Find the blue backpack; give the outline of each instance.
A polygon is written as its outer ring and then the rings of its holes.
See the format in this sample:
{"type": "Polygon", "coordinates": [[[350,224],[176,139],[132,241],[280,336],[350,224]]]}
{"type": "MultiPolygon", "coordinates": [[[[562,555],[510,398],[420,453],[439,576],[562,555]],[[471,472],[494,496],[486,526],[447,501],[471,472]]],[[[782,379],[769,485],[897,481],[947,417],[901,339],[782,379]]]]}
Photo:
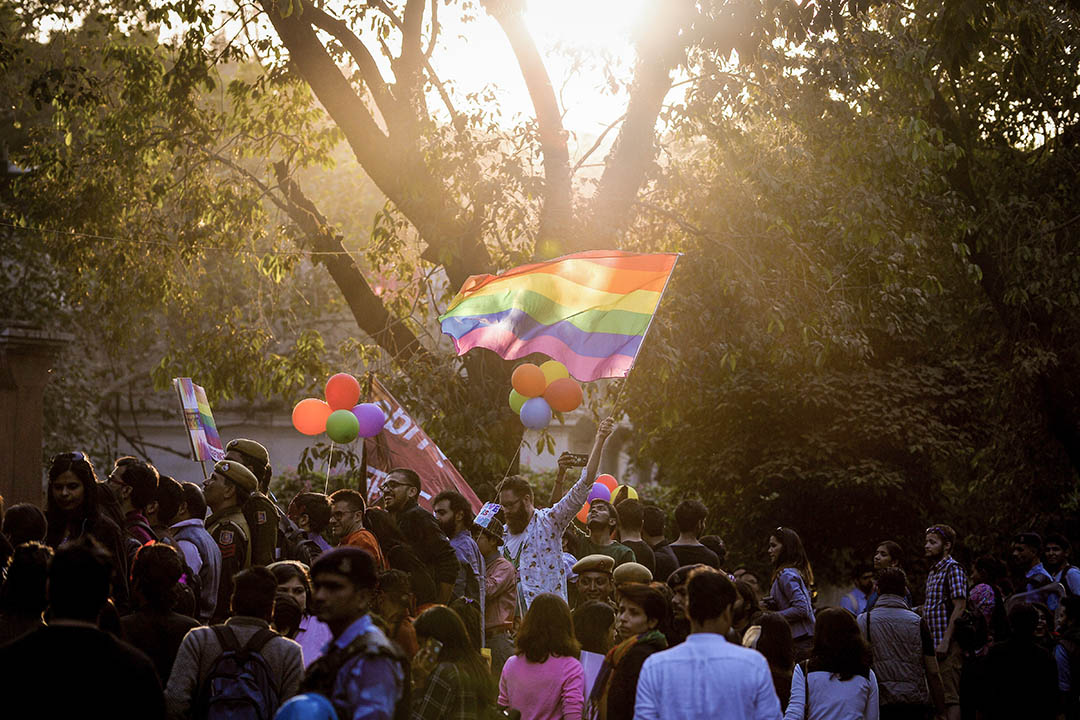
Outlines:
{"type": "Polygon", "coordinates": [[[271,720],[280,705],[278,689],[271,669],[261,652],[266,643],[278,634],[267,628],[259,630],[242,648],[231,628],[223,625],[211,626],[223,650],[222,654],[215,660],[200,690],[197,717],[213,720],[271,720]]]}

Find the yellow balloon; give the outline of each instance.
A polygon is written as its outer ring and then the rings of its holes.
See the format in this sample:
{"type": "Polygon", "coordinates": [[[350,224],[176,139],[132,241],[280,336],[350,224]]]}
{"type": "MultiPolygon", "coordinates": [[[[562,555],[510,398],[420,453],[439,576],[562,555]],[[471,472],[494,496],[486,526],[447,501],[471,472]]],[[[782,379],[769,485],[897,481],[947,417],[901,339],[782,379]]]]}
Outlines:
{"type": "Polygon", "coordinates": [[[569,377],[569,373],[566,367],[560,362],[554,360],[550,360],[541,364],[540,368],[548,385],[556,380],[569,377]]]}
{"type": "Polygon", "coordinates": [[[638,493],[634,488],[627,485],[619,485],[611,492],[612,501],[615,502],[625,499],[639,499],[638,493]],[[622,492],[625,491],[621,497],[620,496],[620,492],[622,492]]]}

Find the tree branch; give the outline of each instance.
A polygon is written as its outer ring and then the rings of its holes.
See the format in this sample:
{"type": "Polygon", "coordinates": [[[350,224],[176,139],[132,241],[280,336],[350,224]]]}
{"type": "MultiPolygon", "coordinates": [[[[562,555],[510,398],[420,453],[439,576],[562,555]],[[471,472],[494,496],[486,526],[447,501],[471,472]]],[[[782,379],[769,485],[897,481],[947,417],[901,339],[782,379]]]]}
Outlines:
{"type": "Polygon", "coordinates": [[[643,180],[648,166],[656,156],[656,123],[664,98],[671,87],[671,74],[682,56],[686,39],[683,35],[694,9],[692,0],[658,0],[653,3],[654,17],[644,23],[650,30],[649,35],[638,43],[638,58],[624,122],[607,158],[594,204],[589,238],[604,245],[614,245],[619,233],[627,226],[630,209],[643,180]]]}
{"type": "Polygon", "coordinates": [[[313,247],[322,253],[316,257],[327,269],[342,293],[359,327],[369,334],[375,342],[393,357],[404,363],[419,359],[434,361],[429,352],[403,322],[389,313],[382,301],[371,289],[365,277],[345,250],[340,236],[335,234],[331,225],[289,175],[285,163],[278,161],[274,166],[279,188],[284,193],[288,215],[304,233],[313,247]]]}
{"type": "Polygon", "coordinates": [[[524,21],[520,3],[501,2],[497,0],[485,0],[483,4],[488,13],[494,17],[506,35],[517,59],[535,110],[544,162],[545,184],[537,247],[541,247],[545,240],[554,240],[561,244],[568,239],[568,232],[571,222],[571,178],[567,137],[551,80],[544,62],[524,21]]]}

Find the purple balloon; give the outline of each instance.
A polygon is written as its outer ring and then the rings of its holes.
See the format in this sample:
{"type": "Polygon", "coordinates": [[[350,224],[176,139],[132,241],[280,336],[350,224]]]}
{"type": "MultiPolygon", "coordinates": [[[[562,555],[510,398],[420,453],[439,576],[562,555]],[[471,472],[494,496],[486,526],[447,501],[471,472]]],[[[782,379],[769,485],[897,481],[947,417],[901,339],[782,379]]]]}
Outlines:
{"type": "Polygon", "coordinates": [[[606,502],[610,502],[611,498],[611,489],[600,483],[595,483],[588,494],[587,502],[591,502],[595,500],[600,500],[606,502]]]}
{"type": "Polygon", "coordinates": [[[359,436],[364,437],[372,437],[378,434],[383,428],[387,419],[385,414],[381,408],[376,404],[372,403],[364,403],[353,406],[352,411],[359,423],[359,436]]]}

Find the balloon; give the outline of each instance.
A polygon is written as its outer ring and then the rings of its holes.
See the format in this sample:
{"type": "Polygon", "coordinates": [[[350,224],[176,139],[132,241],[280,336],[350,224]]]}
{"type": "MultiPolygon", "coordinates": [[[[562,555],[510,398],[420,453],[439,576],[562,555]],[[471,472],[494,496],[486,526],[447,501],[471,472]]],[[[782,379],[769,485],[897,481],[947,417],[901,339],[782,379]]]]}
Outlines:
{"type": "Polygon", "coordinates": [[[618,485],[612,492],[613,501],[620,501],[627,499],[638,499],[638,493],[634,488],[627,485],[618,485]]]}
{"type": "Polygon", "coordinates": [[[339,373],[332,376],[327,382],[325,388],[326,401],[332,410],[349,410],[358,403],[360,395],[360,386],[357,380],[351,375],[347,373],[339,373]]]}
{"type": "Polygon", "coordinates": [[[575,410],[581,405],[583,398],[583,392],[581,386],[573,379],[565,377],[553,381],[544,392],[544,398],[554,410],[561,412],[569,412],[575,410]]]}
{"type": "Polygon", "coordinates": [[[587,518],[589,509],[591,504],[590,502],[586,502],[581,511],[580,510],[576,517],[583,524],[587,522],[587,518]]]}
{"type": "Polygon", "coordinates": [[[374,403],[359,404],[354,406],[351,411],[358,421],[358,434],[362,437],[372,437],[378,434],[383,428],[387,419],[385,414],[381,407],[374,403]]]}
{"type": "Polygon", "coordinates": [[[544,375],[546,383],[549,385],[556,380],[569,377],[569,373],[564,364],[555,360],[550,360],[540,365],[540,368],[544,375]]]}
{"type": "Polygon", "coordinates": [[[610,502],[612,495],[610,489],[604,485],[595,482],[588,495],[587,500],[590,503],[595,500],[601,500],[606,502],[610,502]]]}
{"type": "Polygon", "coordinates": [[[359,423],[357,418],[351,410],[334,410],[326,421],[326,433],[332,441],[343,444],[351,442],[357,438],[359,429],[359,423]]]}
{"type": "Polygon", "coordinates": [[[509,404],[514,413],[520,413],[522,406],[528,398],[522,395],[515,390],[511,389],[509,397],[509,404]]]}
{"type": "Polygon", "coordinates": [[[523,424],[528,428],[536,430],[543,429],[550,423],[552,416],[551,409],[543,398],[535,397],[529,399],[524,403],[520,412],[520,417],[523,424]]]}
{"type": "Polygon", "coordinates": [[[333,411],[325,401],[314,398],[308,398],[299,402],[294,408],[292,415],[292,421],[295,428],[300,432],[306,435],[317,435],[325,431],[327,420],[333,411]]]}
{"type": "Polygon", "coordinates": [[[522,395],[528,398],[536,398],[543,394],[547,384],[544,374],[535,364],[526,363],[517,367],[512,373],[512,384],[514,389],[522,395]]]}
{"type": "Polygon", "coordinates": [[[337,720],[337,714],[332,704],[325,696],[315,693],[307,693],[294,696],[281,705],[274,716],[274,720],[337,720]]]}
{"type": "Polygon", "coordinates": [[[619,483],[614,477],[609,474],[601,474],[596,477],[595,483],[601,484],[605,486],[610,490],[614,491],[619,483]]]}

